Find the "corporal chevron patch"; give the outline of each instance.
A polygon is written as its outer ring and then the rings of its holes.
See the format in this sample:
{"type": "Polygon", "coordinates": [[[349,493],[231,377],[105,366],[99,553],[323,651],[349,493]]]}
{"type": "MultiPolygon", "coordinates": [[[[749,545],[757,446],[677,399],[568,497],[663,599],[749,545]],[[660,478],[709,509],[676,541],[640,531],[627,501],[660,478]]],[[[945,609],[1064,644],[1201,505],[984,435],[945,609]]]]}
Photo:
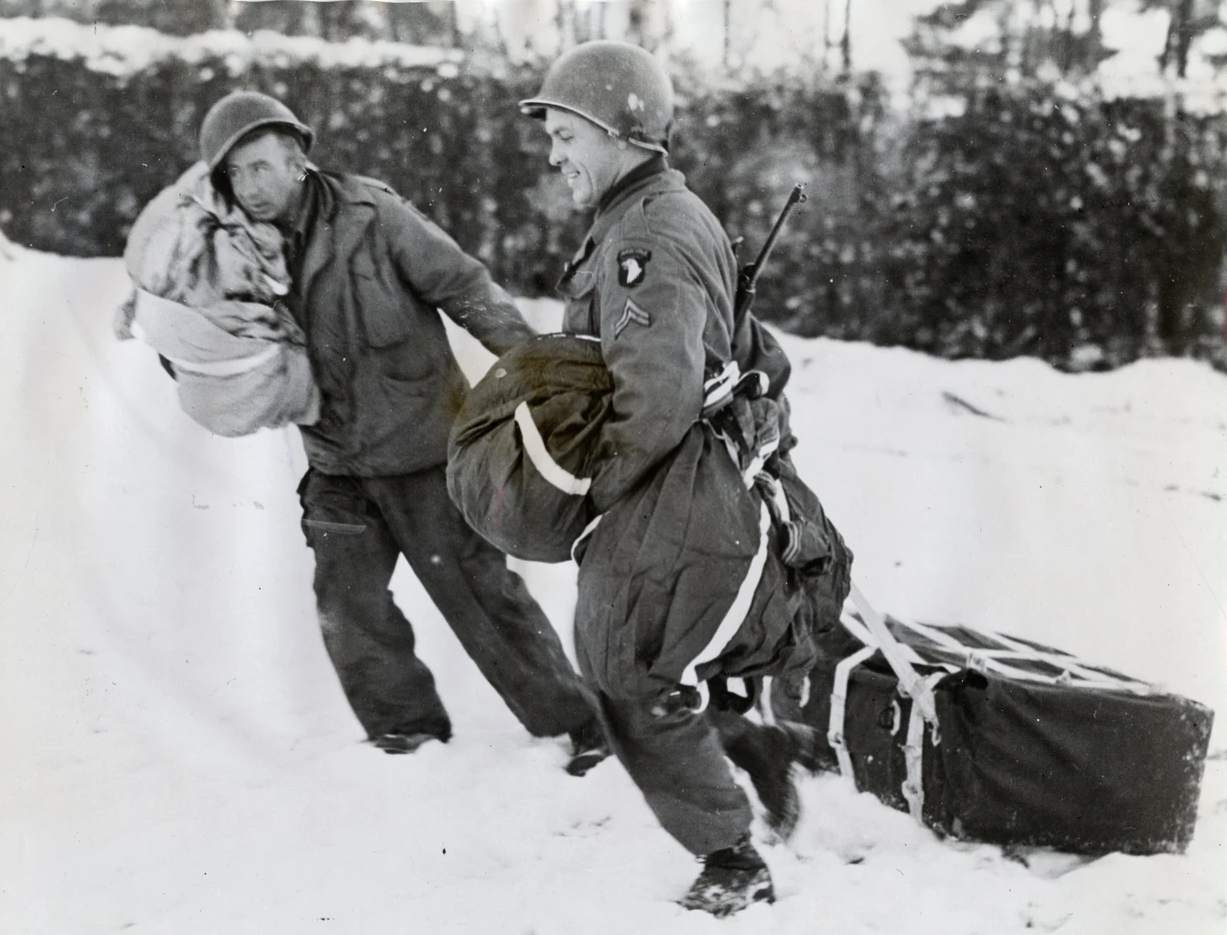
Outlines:
{"type": "Polygon", "coordinates": [[[628,298],[621,316],[615,326],[615,339],[631,322],[647,328],[651,323],[651,317],[649,313],[636,304],[633,300],[628,298]]]}

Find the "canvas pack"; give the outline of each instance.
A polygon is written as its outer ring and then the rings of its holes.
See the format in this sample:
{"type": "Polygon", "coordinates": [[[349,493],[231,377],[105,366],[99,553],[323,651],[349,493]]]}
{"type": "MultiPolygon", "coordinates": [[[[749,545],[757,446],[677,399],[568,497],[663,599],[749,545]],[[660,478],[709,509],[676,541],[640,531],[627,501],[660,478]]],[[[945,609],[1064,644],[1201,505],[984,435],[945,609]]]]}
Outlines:
{"type": "Polygon", "coordinates": [[[837,649],[814,670],[802,716],[828,740],[827,759],[857,786],[949,837],[1002,845],[1043,846],[1084,854],[1184,852],[1192,836],[1213,717],[1208,707],[1039,643],[962,626],[925,624],[884,617],[862,602],[859,610],[847,609],[833,644],[837,649]]]}

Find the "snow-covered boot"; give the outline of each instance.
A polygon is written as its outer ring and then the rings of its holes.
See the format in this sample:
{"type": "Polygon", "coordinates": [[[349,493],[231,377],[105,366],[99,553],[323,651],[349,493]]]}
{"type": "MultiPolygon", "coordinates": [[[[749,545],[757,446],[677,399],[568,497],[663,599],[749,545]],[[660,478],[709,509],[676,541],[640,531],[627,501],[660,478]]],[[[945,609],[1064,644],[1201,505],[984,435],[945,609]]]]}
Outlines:
{"type": "Polygon", "coordinates": [[[704,868],[688,892],[678,903],[686,909],[706,911],[717,917],[725,917],[737,912],[758,901],[774,902],[773,885],[767,865],[746,836],[735,845],[709,854],[704,859],[704,868]]]}
{"type": "Polygon", "coordinates": [[[765,812],[766,825],[782,840],[787,840],[795,830],[801,811],[799,795],[794,781],[793,764],[798,752],[795,739],[779,727],[757,725],[743,719],[734,730],[722,730],[722,739],[726,753],[735,765],[747,772],[765,812]]]}
{"type": "Polygon", "coordinates": [[[571,756],[565,768],[567,773],[574,776],[582,776],[604,759],[610,756],[611,751],[599,722],[595,718],[584,726],[571,732],[572,748],[571,756]]]}
{"type": "Polygon", "coordinates": [[[794,746],[794,760],[803,768],[811,773],[832,772],[839,770],[838,760],[827,739],[826,733],[806,724],[781,719],[777,723],[790,738],[794,746]]]}
{"type": "Polygon", "coordinates": [[[370,738],[370,743],[386,753],[395,755],[412,753],[425,743],[436,739],[446,743],[450,736],[427,732],[412,732],[410,733],[386,733],[370,738]]]}

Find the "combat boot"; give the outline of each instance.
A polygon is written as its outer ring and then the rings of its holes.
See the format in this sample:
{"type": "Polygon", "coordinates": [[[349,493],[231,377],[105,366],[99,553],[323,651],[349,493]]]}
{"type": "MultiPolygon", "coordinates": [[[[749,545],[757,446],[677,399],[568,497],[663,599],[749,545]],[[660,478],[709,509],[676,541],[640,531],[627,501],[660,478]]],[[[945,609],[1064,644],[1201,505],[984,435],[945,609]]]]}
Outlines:
{"type": "Polygon", "coordinates": [[[703,870],[688,892],[678,903],[686,909],[706,911],[719,918],[731,915],[758,901],[774,902],[774,890],[768,867],[751,843],[748,834],[732,847],[719,850],[705,856],[703,870]]]}
{"type": "Polygon", "coordinates": [[[570,758],[565,768],[567,773],[574,776],[583,776],[597,764],[611,755],[611,750],[599,721],[594,717],[583,726],[571,732],[572,749],[570,758]]]}
{"type": "Polygon", "coordinates": [[[801,806],[793,769],[798,752],[797,740],[781,727],[757,725],[744,718],[724,712],[713,714],[727,756],[738,767],[746,771],[765,811],[764,817],[769,828],[780,840],[787,841],[794,832],[801,813],[801,806]]]}

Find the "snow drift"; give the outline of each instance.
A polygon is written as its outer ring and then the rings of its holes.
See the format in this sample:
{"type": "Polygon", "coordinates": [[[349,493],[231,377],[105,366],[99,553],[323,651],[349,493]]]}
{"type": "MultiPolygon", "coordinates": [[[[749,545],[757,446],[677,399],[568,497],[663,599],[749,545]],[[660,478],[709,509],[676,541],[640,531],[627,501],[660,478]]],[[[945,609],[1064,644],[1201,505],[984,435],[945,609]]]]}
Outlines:
{"type": "MultiPolygon", "coordinates": [[[[0,434],[8,457],[0,458],[0,756],[0,930],[15,935],[80,935],[119,931],[170,933],[349,933],[810,932],[1015,933],[1221,933],[1227,911],[1227,751],[1217,728],[1194,839],[1186,856],[1082,858],[945,841],[831,775],[804,780],[805,815],[793,844],[765,848],[780,900],[720,923],[673,905],[699,868],[657,825],[620,767],[610,760],[579,781],[564,774],[564,744],[527,737],[479,676],[405,568],[393,582],[454,718],[456,739],[390,758],[363,744],[319,643],[294,489],[304,463],[292,430],[232,440],[210,436],[180,412],[170,383],[147,348],[110,338],[110,317],[127,290],[122,263],[21,253],[0,265],[0,434]]],[[[1033,360],[951,363],[866,345],[784,339],[796,367],[792,395],[800,465],[856,553],[855,579],[879,606],[920,619],[964,622],[1046,642],[1211,704],[1223,722],[1227,525],[1227,379],[1192,361],[1149,360],[1106,375],[1062,375],[1033,360]]],[[[574,569],[521,566],[569,646],[574,569]]],[[[472,376],[490,361],[465,335],[455,338],[472,376]]],[[[547,328],[556,306],[529,303],[535,321],[547,328]]]]}

